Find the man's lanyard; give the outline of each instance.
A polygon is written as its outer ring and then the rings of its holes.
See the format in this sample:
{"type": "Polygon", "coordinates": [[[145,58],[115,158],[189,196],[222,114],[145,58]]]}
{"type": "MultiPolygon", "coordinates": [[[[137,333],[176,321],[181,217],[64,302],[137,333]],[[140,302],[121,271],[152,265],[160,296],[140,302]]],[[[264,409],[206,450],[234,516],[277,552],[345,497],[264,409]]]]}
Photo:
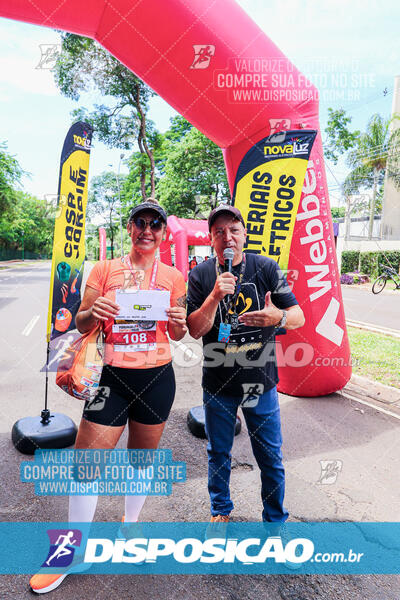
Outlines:
{"type": "MultiPolygon", "coordinates": [[[[236,327],[237,325],[236,303],[239,295],[244,275],[246,264],[246,257],[243,252],[242,257],[241,267],[237,283],[236,282],[235,292],[231,298],[229,304],[225,300],[225,298],[221,299],[226,312],[224,323],[226,324],[230,321],[234,320],[236,327]],[[232,316],[229,315],[229,311],[232,311],[232,316]]],[[[224,272],[218,262],[218,258],[216,256],[216,262],[215,264],[217,277],[224,272]]]]}
{"type": "MultiPolygon", "coordinates": [[[[158,266],[158,261],[156,258],[153,263],[151,275],[150,279],[149,290],[151,290],[155,289],[156,278],[157,274],[158,266]]],[[[126,255],[124,258],[128,267],[130,270],[135,280],[135,284],[138,285],[138,289],[140,289],[140,280],[138,283],[137,279],[136,274],[132,266],[132,264],[129,255],[126,255]]]]}

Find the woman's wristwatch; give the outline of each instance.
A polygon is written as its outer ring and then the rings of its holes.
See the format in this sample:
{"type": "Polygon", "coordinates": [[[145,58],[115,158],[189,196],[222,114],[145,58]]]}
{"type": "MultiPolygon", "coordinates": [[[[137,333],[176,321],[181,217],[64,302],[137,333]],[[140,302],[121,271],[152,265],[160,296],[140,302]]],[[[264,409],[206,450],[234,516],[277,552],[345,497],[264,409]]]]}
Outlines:
{"type": "Polygon", "coordinates": [[[275,329],[281,328],[285,327],[287,320],[287,312],[286,310],[282,310],[282,317],[280,321],[275,325],[275,329]]]}

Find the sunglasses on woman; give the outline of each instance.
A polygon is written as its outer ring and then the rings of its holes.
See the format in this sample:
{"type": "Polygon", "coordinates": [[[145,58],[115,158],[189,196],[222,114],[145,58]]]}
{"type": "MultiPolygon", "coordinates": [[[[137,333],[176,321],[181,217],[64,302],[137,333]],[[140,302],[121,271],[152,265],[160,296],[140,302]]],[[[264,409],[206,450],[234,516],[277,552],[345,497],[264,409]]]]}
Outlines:
{"type": "Polygon", "coordinates": [[[163,225],[163,221],[159,218],[155,218],[149,221],[145,219],[142,217],[134,217],[133,222],[138,229],[144,232],[147,227],[147,225],[149,225],[151,230],[154,231],[159,231],[161,230],[163,225]]]}

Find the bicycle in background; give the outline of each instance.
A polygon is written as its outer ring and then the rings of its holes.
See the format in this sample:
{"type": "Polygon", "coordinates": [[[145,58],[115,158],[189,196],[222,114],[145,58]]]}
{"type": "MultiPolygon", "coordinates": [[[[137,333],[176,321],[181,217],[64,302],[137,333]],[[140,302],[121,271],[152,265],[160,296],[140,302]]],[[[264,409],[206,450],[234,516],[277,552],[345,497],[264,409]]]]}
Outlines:
{"type": "Polygon", "coordinates": [[[387,281],[392,280],[397,288],[394,289],[400,289],[400,277],[398,273],[392,267],[382,266],[383,272],[374,282],[372,288],[372,293],[376,294],[380,293],[385,287],[387,281]]]}

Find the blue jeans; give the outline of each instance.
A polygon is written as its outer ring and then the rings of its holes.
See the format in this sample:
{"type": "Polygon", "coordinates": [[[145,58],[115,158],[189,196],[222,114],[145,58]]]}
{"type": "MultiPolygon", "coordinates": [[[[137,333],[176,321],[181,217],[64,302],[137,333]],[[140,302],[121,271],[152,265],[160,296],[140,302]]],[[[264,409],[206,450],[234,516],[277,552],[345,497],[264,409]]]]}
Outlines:
{"type": "MultiPolygon", "coordinates": [[[[261,496],[263,505],[262,520],[272,522],[284,522],[288,517],[288,513],[283,505],[285,485],[285,475],[283,466],[281,449],[282,441],[279,403],[276,386],[259,397],[258,405],[251,407],[242,407],[243,413],[247,426],[254,455],[261,472],[261,496]]],[[[208,439],[207,451],[208,455],[208,487],[211,503],[211,515],[227,515],[234,509],[230,496],[229,484],[231,469],[231,450],[234,438],[234,433],[237,410],[242,401],[242,397],[230,397],[210,394],[204,391],[205,426],[208,439]]]]}

